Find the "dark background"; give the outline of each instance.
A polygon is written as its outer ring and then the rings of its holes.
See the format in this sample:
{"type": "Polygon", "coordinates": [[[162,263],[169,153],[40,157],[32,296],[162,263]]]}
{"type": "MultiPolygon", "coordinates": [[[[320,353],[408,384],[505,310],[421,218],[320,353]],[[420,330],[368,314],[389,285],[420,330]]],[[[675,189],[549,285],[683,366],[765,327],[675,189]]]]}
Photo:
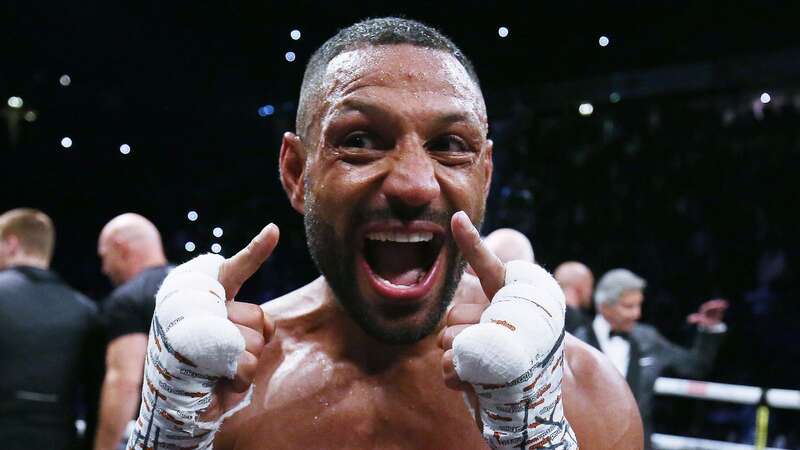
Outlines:
{"type": "MultiPolygon", "coordinates": [[[[301,217],[290,208],[276,176],[280,133],[292,129],[303,67],[311,52],[338,29],[364,17],[400,14],[432,24],[454,39],[476,65],[488,105],[496,165],[485,232],[503,225],[518,228],[532,239],[539,262],[551,269],[566,259],[584,260],[598,276],[612,267],[627,267],[649,280],[644,318],[676,342],[689,343],[693,332],[684,319],[705,300],[719,296],[730,299],[729,335],[710,380],[769,387],[797,388],[800,375],[798,304],[797,172],[800,167],[800,9],[789,2],[618,1],[537,3],[404,1],[401,6],[371,2],[140,2],[3,2],[0,16],[0,211],[22,206],[41,208],[55,220],[58,238],[53,267],[73,285],[99,300],[112,288],[100,272],[95,243],[101,227],[115,215],[132,210],[152,219],[162,231],[169,259],[180,263],[218,241],[229,256],[268,222],[279,223],[283,236],[278,251],[241,294],[260,302],[294,289],[317,276],[306,249],[301,217]],[[586,117],[577,114],[581,102],[592,102],[594,113],[586,117]],[[21,110],[5,105],[11,95],[24,99],[21,110]],[[261,117],[257,110],[271,104],[275,113],[261,117]],[[220,240],[210,234],[214,226],[225,228],[220,240]],[[66,135],[75,143],[67,150],[59,144],[66,135]],[[292,28],[303,32],[299,42],[289,38],[292,28]],[[198,245],[192,254],[183,249],[189,239],[198,245]],[[58,84],[63,73],[72,78],[69,87],[58,84]],[[186,219],[190,209],[200,213],[196,223],[186,219]],[[601,34],[610,37],[609,47],[598,46],[601,34]],[[498,36],[499,26],[509,27],[509,37],[498,36]],[[120,154],[122,143],[131,145],[131,154],[120,154]],[[286,62],[286,51],[296,52],[295,62],[286,62]],[[32,123],[23,117],[30,110],[37,115],[32,123]],[[772,101],[759,101],[765,91],[772,101]]],[[[664,398],[657,414],[657,431],[747,442],[752,439],[753,407],[664,398]]],[[[800,416],[796,411],[772,410],[770,445],[798,448],[800,416]]]]}

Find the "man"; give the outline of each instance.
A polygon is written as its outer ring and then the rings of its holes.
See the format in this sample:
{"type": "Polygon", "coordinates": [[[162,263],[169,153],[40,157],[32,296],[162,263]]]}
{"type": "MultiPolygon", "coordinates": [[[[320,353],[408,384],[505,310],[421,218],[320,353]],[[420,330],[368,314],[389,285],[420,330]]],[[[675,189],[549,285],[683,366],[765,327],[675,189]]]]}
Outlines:
{"type": "Polygon", "coordinates": [[[54,229],[51,219],[41,211],[20,207],[0,215],[0,350],[0,441],[5,449],[37,450],[74,448],[79,445],[75,424],[81,409],[90,413],[86,418],[89,431],[94,429],[93,407],[96,403],[99,371],[100,349],[95,305],[87,298],[66,285],[49,267],[54,247],[54,229]]]}
{"type": "Polygon", "coordinates": [[[588,315],[591,309],[591,302],[594,283],[594,278],[590,269],[582,263],[575,261],[568,261],[559,265],[554,272],[554,276],[564,291],[567,306],[566,315],[566,328],[568,332],[573,332],[581,326],[588,324],[589,320],[588,315]]]}
{"type": "MultiPolygon", "coordinates": [[[[571,448],[575,434],[583,449],[641,449],[641,426],[632,397],[619,376],[591,351],[563,352],[563,295],[560,311],[545,303],[561,294],[554,280],[548,284],[535,318],[551,326],[545,332],[554,332],[552,351],[520,382],[537,388],[525,389],[524,402],[508,389],[522,386],[515,380],[493,385],[460,377],[473,362],[502,370],[507,366],[489,358],[463,359],[462,336],[487,326],[513,337],[517,318],[476,325],[481,316],[496,307],[487,301],[510,286],[521,287],[522,307],[538,308],[527,294],[545,286],[528,283],[526,268],[545,279],[550,275],[529,263],[505,266],[484,246],[474,225],[482,220],[492,172],[491,151],[484,101],[472,66],[457,47],[435,30],[410,20],[388,18],[363,21],[339,32],[313,55],[305,72],[298,109],[297,132],[284,134],[279,160],[281,180],[292,206],[304,215],[309,249],[323,276],[296,291],[258,307],[230,301],[278,243],[278,228],[271,223],[243,250],[228,260],[206,254],[174,269],[159,292],[145,368],[147,380],[135,435],[128,448],[167,443],[223,449],[340,449],[475,449],[506,448],[513,439],[517,446],[571,448]],[[477,272],[485,297],[469,303],[464,297],[447,310],[466,262],[477,272]],[[525,426],[480,431],[460,392],[446,386],[466,388],[483,421],[515,421],[524,414],[525,426]],[[506,413],[485,415],[486,402],[513,396],[506,413]],[[550,420],[562,407],[562,367],[563,371],[563,408],[570,424],[550,420]],[[558,379],[542,388],[536,383],[557,373],[558,379]],[[551,410],[541,411],[540,392],[551,410]],[[471,389],[483,390],[481,399],[471,395],[471,389]],[[606,420],[609,411],[616,413],[613,424],[606,420]],[[540,429],[553,430],[543,437],[540,429]]],[[[521,348],[539,342],[514,342],[521,348]]]]}
{"type": "Polygon", "coordinates": [[[710,370],[726,328],[722,319],[728,303],[724,300],[712,300],[703,304],[698,311],[687,317],[687,322],[698,325],[698,333],[691,349],[685,349],[668,341],[652,326],[639,323],[644,296],[645,280],[626,269],[615,269],[605,273],[598,283],[595,295],[595,302],[598,313],[590,324],[577,330],[574,335],[605,353],[620,373],[625,376],[638,402],[644,424],[646,448],[650,448],[650,435],[652,431],[653,389],[656,380],[664,370],[671,369],[683,376],[700,377],[710,370]]]}
{"type": "Polygon", "coordinates": [[[155,294],[170,268],[164,254],[160,233],[150,221],[138,214],[127,213],[115,217],[104,226],[98,239],[98,253],[102,262],[102,270],[117,287],[103,303],[102,313],[107,333],[108,345],[106,351],[106,372],[102,387],[99,423],[94,446],[95,450],[109,450],[118,448],[123,440],[126,427],[135,416],[140,397],[147,336],[155,304],[155,294]]]}

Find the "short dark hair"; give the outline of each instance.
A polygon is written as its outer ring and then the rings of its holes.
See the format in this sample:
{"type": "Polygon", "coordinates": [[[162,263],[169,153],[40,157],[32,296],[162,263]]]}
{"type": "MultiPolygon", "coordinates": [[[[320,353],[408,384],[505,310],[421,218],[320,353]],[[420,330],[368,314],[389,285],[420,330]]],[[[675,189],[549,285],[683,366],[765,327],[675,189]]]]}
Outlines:
{"type": "Polygon", "coordinates": [[[361,47],[368,46],[407,44],[419,47],[443,51],[453,56],[460,62],[476,85],[480,89],[479,79],[471,62],[450,39],[434,28],[417,21],[398,17],[385,17],[366,19],[341,30],[327,41],[313,53],[306,67],[301,88],[296,120],[296,130],[299,135],[307,128],[309,99],[319,87],[328,63],[339,54],[361,47]]]}
{"type": "Polygon", "coordinates": [[[30,208],[18,208],[6,212],[0,215],[0,238],[5,239],[12,235],[18,239],[20,246],[25,253],[44,259],[49,262],[52,256],[55,238],[55,233],[52,221],[44,212],[30,208]]]}

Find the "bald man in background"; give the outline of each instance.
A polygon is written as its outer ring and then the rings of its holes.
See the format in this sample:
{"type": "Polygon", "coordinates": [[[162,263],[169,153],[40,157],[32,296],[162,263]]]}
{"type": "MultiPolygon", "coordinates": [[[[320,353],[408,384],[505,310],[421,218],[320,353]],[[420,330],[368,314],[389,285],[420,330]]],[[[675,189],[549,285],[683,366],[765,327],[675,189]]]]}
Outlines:
{"type": "Polygon", "coordinates": [[[572,332],[582,326],[587,325],[591,316],[592,298],[594,283],[594,278],[590,269],[585,265],[576,261],[568,261],[559,265],[554,272],[554,276],[564,292],[567,306],[565,321],[565,328],[568,332],[572,332]]]}
{"type": "Polygon", "coordinates": [[[95,440],[95,450],[114,450],[124,445],[126,426],[135,416],[139,406],[144,361],[147,344],[147,336],[155,305],[155,293],[171,268],[166,259],[159,231],[150,221],[138,214],[126,213],[112,219],[102,230],[98,242],[98,253],[102,261],[102,271],[117,287],[103,303],[102,314],[109,342],[106,352],[106,373],[102,387],[99,424],[95,440]]]}

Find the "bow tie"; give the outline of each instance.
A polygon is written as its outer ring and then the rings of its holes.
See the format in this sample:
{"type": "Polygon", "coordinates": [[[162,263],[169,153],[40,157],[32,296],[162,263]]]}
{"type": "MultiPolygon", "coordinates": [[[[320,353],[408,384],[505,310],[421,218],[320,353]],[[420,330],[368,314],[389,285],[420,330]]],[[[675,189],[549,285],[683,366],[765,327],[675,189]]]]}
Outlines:
{"type": "Polygon", "coordinates": [[[609,339],[610,339],[616,336],[621,338],[627,340],[630,338],[630,333],[628,332],[619,331],[611,330],[609,334],[609,339]]]}

